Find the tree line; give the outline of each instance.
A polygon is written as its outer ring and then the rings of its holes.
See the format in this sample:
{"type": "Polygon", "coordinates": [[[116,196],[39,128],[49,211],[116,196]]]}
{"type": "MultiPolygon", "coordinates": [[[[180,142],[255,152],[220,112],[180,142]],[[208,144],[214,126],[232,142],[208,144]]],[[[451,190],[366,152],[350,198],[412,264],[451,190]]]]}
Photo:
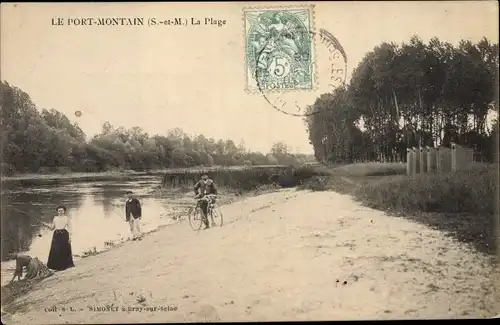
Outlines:
{"type": "Polygon", "coordinates": [[[349,84],[330,93],[321,95],[306,111],[311,114],[305,117],[310,142],[314,148],[316,158],[320,161],[331,162],[375,161],[405,161],[407,148],[418,146],[449,146],[453,142],[475,149],[477,160],[490,161],[494,160],[495,139],[498,135],[498,117],[492,125],[487,124],[487,115],[492,112],[498,113],[498,44],[492,44],[485,38],[475,44],[464,39],[456,46],[433,37],[427,45],[415,35],[408,43],[397,44],[384,42],[365,55],[363,59],[354,70],[349,84]]]}
{"type": "Polygon", "coordinates": [[[315,158],[302,154],[291,154],[288,146],[280,142],[273,145],[268,154],[246,150],[244,143],[235,144],[233,140],[217,140],[200,135],[190,136],[179,128],[167,131],[165,135],[150,135],[139,127],[127,128],[114,126],[108,122],[104,123],[100,133],[88,139],[80,127],[61,112],[53,109],[38,110],[28,94],[7,82],[0,82],[2,170],[4,174],[35,172],[52,172],[63,171],[94,172],[114,170],[134,170],[138,171],[167,168],[221,165],[219,166],[280,164],[287,165],[302,164],[315,158]]]}

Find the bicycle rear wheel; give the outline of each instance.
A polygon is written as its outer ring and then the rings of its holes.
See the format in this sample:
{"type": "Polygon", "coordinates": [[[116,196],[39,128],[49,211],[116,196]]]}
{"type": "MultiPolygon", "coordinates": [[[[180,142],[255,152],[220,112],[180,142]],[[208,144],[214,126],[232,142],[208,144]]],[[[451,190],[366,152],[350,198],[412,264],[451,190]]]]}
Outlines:
{"type": "Polygon", "coordinates": [[[216,226],[218,227],[222,227],[223,223],[223,215],[219,208],[217,207],[213,207],[210,212],[210,220],[208,221],[212,222],[212,227],[216,226]]]}
{"type": "Polygon", "coordinates": [[[197,206],[191,210],[189,214],[189,222],[192,229],[196,231],[201,229],[202,226],[204,222],[203,221],[203,214],[200,207],[198,206],[197,206]]]}

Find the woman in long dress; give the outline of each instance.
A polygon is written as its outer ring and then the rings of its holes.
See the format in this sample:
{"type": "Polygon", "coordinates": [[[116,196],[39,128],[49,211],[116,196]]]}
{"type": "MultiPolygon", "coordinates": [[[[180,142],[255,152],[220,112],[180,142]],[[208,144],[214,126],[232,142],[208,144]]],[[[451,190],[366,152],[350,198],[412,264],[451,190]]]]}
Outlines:
{"type": "Polygon", "coordinates": [[[74,266],[72,255],[71,242],[71,225],[70,220],[66,214],[67,209],[63,206],[56,207],[57,215],[55,216],[51,224],[44,224],[49,228],[54,230],[52,240],[50,251],[47,264],[48,268],[53,270],[60,271],[74,266]]]}

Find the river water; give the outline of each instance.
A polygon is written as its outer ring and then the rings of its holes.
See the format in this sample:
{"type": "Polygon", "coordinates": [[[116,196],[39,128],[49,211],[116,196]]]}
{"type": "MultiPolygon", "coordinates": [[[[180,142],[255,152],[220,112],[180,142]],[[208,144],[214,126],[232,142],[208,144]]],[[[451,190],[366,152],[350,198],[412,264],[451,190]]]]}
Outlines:
{"type": "Polygon", "coordinates": [[[59,205],[66,206],[72,221],[73,232],[72,241],[72,248],[75,261],[93,251],[102,251],[128,239],[130,232],[129,226],[125,221],[125,192],[131,190],[140,201],[143,207],[143,215],[141,227],[143,232],[149,232],[161,226],[175,223],[178,215],[185,215],[187,208],[193,204],[193,193],[161,189],[161,176],[156,176],[137,176],[114,180],[74,182],[70,180],[46,181],[37,181],[35,185],[24,185],[18,182],[8,185],[2,184],[1,227],[1,247],[2,269],[1,286],[5,285],[11,279],[15,265],[14,261],[7,259],[10,252],[23,252],[46,263],[52,237],[52,232],[41,226],[41,221],[50,222],[55,214],[55,208],[59,205]]]}

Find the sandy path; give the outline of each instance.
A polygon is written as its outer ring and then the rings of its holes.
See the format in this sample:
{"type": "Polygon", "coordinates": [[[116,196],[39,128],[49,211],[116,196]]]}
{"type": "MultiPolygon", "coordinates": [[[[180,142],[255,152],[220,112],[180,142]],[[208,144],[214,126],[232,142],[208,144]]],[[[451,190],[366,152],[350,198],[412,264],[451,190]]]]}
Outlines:
{"type": "Polygon", "coordinates": [[[493,291],[499,274],[493,272],[488,259],[437,231],[401,218],[390,217],[381,212],[360,206],[348,197],[332,192],[299,192],[289,190],[251,198],[223,207],[226,222],[225,227],[194,233],[185,221],[148,235],[142,242],[127,242],[122,246],[97,256],[79,261],[76,268],[68,270],[40,283],[39,289],[18,300],[23,312],[4,320],[10,323],[28,324],[199,321],[326,320],[357,319],[449,318],[488,317],[498,314],[498,292],[493,291]],[[130,306],[171,307],[172,311],[120,311],[130,306]],[[111,305],[120,307],[118,311],[90,312],[87,306],[102,307],[111,305]],[[58,312],[43,311],[52,306],[57,306],[58,312]],[[136,299],[141,294],[146,300],[142,305],[136,299]],[[75,309],[62,311],[63,307],[75,309]]]}

